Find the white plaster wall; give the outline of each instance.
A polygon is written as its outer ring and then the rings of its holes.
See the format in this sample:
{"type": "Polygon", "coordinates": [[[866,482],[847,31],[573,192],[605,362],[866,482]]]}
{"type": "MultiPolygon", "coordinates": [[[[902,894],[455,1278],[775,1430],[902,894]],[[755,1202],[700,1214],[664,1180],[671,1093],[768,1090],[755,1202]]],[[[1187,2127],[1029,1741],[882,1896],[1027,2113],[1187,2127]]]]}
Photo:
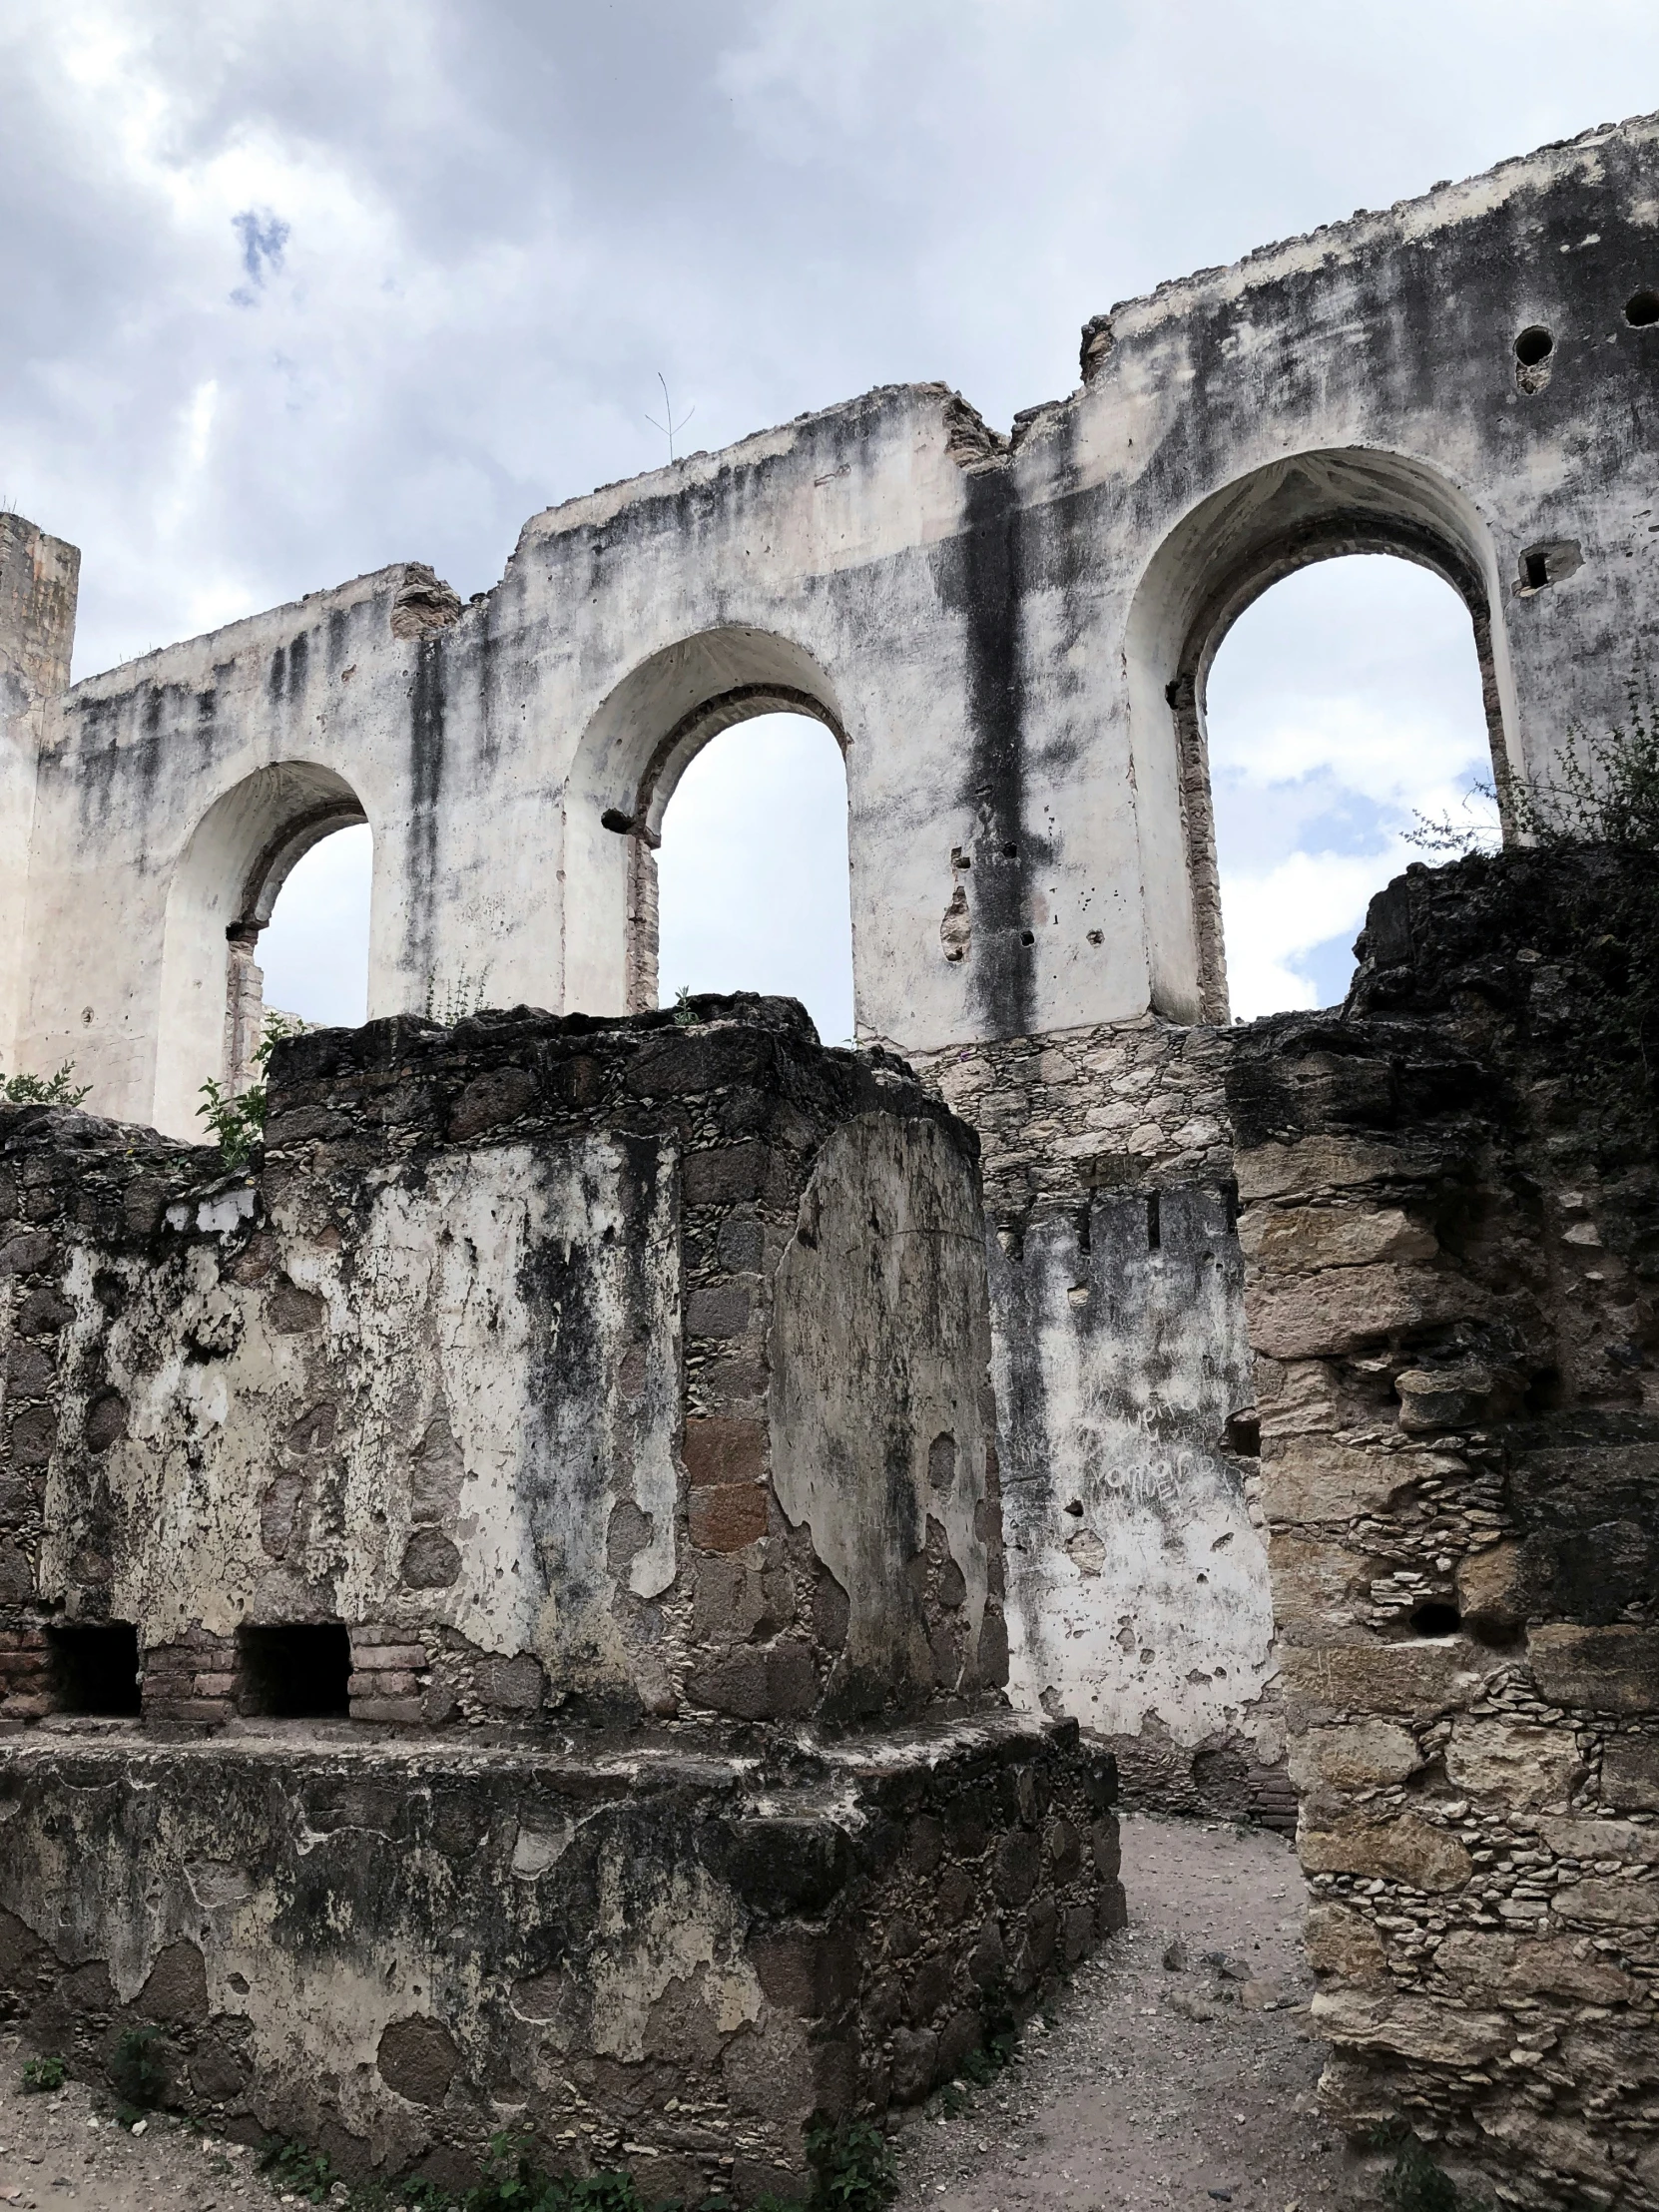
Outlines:
{"type": "MultiPolygon", "coordinates": [[[[710,634],[706,685],[764,683],[788,662],[834,711],[846,744],[859,1030],[914,1050],[1131,1017],[1149,1002],[1183,1019],[1194,1012],[1193,918],[1163,667],[1134,615],[1160,547],[1219,494],[1298,454],[1399,457],[1383,506],[1462,516],[1489,586],[1505,744],[1530,765],[1547,760],[1574,719],[1592,728],[1616,716],[1630,669],[1659,635],[1644,408],[1659,340],[1621,317],[1659,250],[1654,123],[1639,121],[1187,280],[1113,311],[1113,344],[1087,387],[1028,420],[1009,454],[940,386],[891,387],[534,517],[494,591],[428,636],[393,634],[404,571],[392,569],[80,684],[50,710],[30,844],[24,1054],[42,1066],[73,1049],[101,1110],[191,1131],[208,1025],[183,1040],[162,977],[166,909],[182,857],[207,810],[253,773],[284,760],[330,767],[354,790],[377,836],[370,1010],[418,1009],[432,992],[616,1013],[625,1005],[626,841],[598,825],[605,807],[630,812],[647,761],[694,695],[650,683],[614,705],[639,670],[710,634]],[[1526,545],[1564,537],[1582,547],[1582,566],[1548,591],[1515,590],[1526,545]],[[1531,320],[1558,332],[1548,388],[1517,389],[1512,339],[1531,320]],[[973,926],[966,958],[947,959],[938,926],[959,885],[973,926]]],[[[1207,526],[1192,538],[1178,599],[1199,608],[1227,547],[1207,526]]],[[[219,957],[205,902],[197,966],[219,957]]]]}
{"type": "MultiPolygon", "coordinates": [[[[127,1265],[126,1304],[112,1324],[100,1304],[90,1248],[76,1247],[66,1285],[73,1347],[106,1342],[105,1383],[126,1400],[125,1430],[98,1462],[121,1529],[111,1605],[150,1648],[197,1624],[226,1635],[246,1621],[333,1618],[452,1626],[485,1652],[538,1654],[557,1692],[641,1687],[611,1611],[619,1585],[649,1600],[675,1578],[680,1274],[673,1162],[664,1158],[639,1203],[637,1165],[612,1138],[594,1137],[451,1156],[375,1176],[365,1222],[347,1243],[297,1202],[279,1204],[273,1224],[279,1257],[257,1281],[220,1264],[220,1244],[246,1226],[251,1192],[204,1203],[180,1225],[197,1232],[172,1266],[127,1265]],[[404,1588],[399,1569],[417,1518],[412,1471],[435,1429],[454,1442],[454,1491],[439,1517],[459,1556],[450,1586],[404,1588]],[[331,1420],[323,1467],[307,1461],[294,1533],[277,1565],[262,1538],[262,1516],[273,1487],[295,1462],[294,1432],[323,1409],[331,1420]],[[646,1517],[650,1533],[619,1574],[606,1561],[610,1515],[625,1500],[646,1517]],[[552,1299],[532,1288],[550,1268],[565,1285],[552,1299]]],[[[42,1594],[63,1598],[85,1530],[83,1423],[89,1406],[71,1397],[47,1486],[42,1594]]]]}
{"type": "Polygon", "coordinates": [[[17,1044],[22,1000],[29,966],[26,956],[26,896],[35,790],[37,736],[22,685],[0,668],[0,1075],[18,1072],[17,1044]]]}
{"type": "Polygon", "coordinates": [[[848,1623],[840,1670],[881,1689],[895,1679],[951,1691],[977,1686],[987,1599],[987,1548],[981,1510],[986,1496],[986,1385],[990,1350],[982,1219],[972,1163],[938,1122],[870,1113],[834,1133],[822,1148],[777,1276],[772,1327],[772,1473],[778,1499],[791,1523],[809,1525],[815,1551],[848,1597],[848,1623]],[[931,1519],[960,1583],[946,1609],[963,1632],[948,1655],[930,1650],[921,1587],[931,1519]]]}
{"type": "Polygon", "coordinates": [[[1241,1464],[1221,1448],[1227,1419],[1254,1399],[1236,1244],[1220,1194],[1188,1187],[1160,1193],[1160,1248],[1148,1249],[1147,1200],[1138,1194],[1094,1201],[1085,1242],[1075,1213],[1052,1213],[1031,1227],[1016,1260],[992,1246],[997,1397],[1005,1442],[1004,1515],[1009,1557],[1010,1693],[1025,1708],[1066,1712],[1109,1736],[1138,1736],[1152,1720],[1188,1751],[1219,1738],[1244,1738],[1268,1764],[1281,1752],[1282,1722],[1262,1694],[1277,1673],[1265,1551],[1245,1505],[1241,1464]]]}

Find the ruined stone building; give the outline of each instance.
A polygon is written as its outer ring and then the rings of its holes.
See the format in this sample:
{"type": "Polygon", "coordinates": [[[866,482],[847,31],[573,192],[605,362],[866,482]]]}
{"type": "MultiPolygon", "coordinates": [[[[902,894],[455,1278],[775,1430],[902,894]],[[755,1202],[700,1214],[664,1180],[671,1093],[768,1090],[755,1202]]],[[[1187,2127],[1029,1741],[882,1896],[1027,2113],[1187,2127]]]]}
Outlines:
{"type": "Polygon", "coordinates": [[[1231,622],[1292,569],[1351,551],[1400,554],[1444,577],[1469,609],[1500,796],[1618,717],[1659,628],[1659,119],[1637,119],[1162,288],[1084,326],[1080,387],[994,431],[943,385],[892,387],[533,517],[495,587],[464,606],[425,566],[400,565],[69,686],[77,553],[14,515],[0,519],[0,1067],[76,1065],[86,1109],[0,1108],[0,1937],[13,2009],[90,2050],[135,2017],[166,2022],[176,2095],[232,2125],[284,2125],[351,2158],[446,2173],[512,2112],[578,2159],[649,2158],[665,2193],[720,2177],[746,2196],[800,2171],[804,2120],[919,2096],[1119,1921],[1113,1756],[1142,1802],[1298,1823],[1332,2112],[1356,2132],[1397,2113],[1522,2203],[1659,2207],[1659,1627],[1655,1623],[1658,1161],[1642,1014],[1659,940],[1651,859],[1520,850],[1409,875],[1375,904],[1348,1006],[1231,1030],[1205,750],[1206,675],[1231,622]],[[826,1051],[791,1004],[739,998],[656,1012],[655,844],[679,776],[718,731],[783,707],[824,721],[846,761],[858,1048],[826,1051]],[[264,1149],[234,1173],[195,1143],[200,1083],[245,1081],[261,1009],[257,938],[295,859],[350,822],[374,831],[369,1023],[278,1048],[264,1149]],[[424,1013],[466,976],[492,1009],[445,1029],[424,1013]]]}

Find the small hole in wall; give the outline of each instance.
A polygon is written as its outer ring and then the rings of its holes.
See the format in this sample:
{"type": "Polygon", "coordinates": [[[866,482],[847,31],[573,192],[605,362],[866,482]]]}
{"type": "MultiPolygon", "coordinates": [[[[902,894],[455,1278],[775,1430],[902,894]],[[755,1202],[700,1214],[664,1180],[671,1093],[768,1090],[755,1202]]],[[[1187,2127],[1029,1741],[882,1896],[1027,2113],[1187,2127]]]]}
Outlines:
{"type": "Polygon", "coordinates": [[[1151,1192],[1147,1198],[1147,1238],[1149,1251],[1161,1250],[1161,1201],[1159,1192],[1151,1192]]]}
{"type": "Polygon", "coordinates": [[[245,1626],[237,1637],[242,1675],[242,1709],[246,1713],[276,1717],[346,1717],[349,1709],[348,1686],[351,1662],[348,1631],[341,1623],[245,1626]]]}
{"type": "Polygon", "coordinates": [[[1624,314],[1628,323],[1639,327],[1651,325],[1659,321],[1659,292],[1644,288],[1633,293],[1625,305],[1624,314]]]}
{"type": "Polygon", "coordinates": [[[1546,327],[1534,325],[1522,330],[1514,341],[1514,357],[1523,366],[1537,366],[1553,352],[1555,342],[1552,334],[1546,327]]]}
{"type": "Polygon", "coordinates": [[[1016,843],[1006,841],[1001,848],[1003,857],[1014,858],[1018,856],[1018,847],[1016,843]]]}
{"type": "Polygon", "coordinates": [[[1065,1512],[1072,1517],[1082,1518],[1084,1510],[1081,1500],[1073,1499],[1065,1506],[1065,1512]]]}
{"type": "Polygon", "coordinates": [[[1029,946],[1033,945],[1035,940],[1034,932],[1027,930],[1021,932],[1021,943],[1025,946],[1029,946]]]}
{"type": "Polygon", "coordinates": [[[1524,581],[1528,589],[1541,589],[1549,583],[1547,555],[1544,551],[1534,549],[1524,553],[1522,561],[1524,581]]]}
{"type": "Polygon", "coordinates": [[[1099,929],[1090,929],[1087,933],[1087,941],[1092,945],[1098,946],[1103,943],[1103,932],[1099,929]]]}
{"type": "Polygon", "coordinates": [[[1425,1637],[1441,1637],[1455,1634],[1461,1626],[1461,1617],[1456,1605],[1445,1601],[1426,1601],[1413,1609],[1409,1617],[1411,1627],[1417,1635],[1425,1637]]]}
{"type": "Polygon", "coordinates": [[[129,1623],[113,1622],[101,1624],[67,1624],[50,1628],[47,1633],[56,1675],[57,1701],[60,1711],[91,1716],[128,1716],[140,1713],[139,1657],[136,1627],[129,1623]]]}
{"type": "Polygon", "coordinates": [[[1254,1407],[1240,1409],[1229,1416],[1224,1428],[1223,1441],[1225,1448],[1240,1456],[1260,1457],[1260,1418],[1254,1407]]]}

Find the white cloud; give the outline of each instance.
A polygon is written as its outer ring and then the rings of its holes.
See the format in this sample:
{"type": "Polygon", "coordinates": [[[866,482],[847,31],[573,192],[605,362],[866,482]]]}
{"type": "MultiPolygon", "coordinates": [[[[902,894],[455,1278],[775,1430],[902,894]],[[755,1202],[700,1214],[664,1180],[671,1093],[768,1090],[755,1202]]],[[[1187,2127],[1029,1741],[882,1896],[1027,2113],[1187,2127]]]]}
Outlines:
{"type": "Polygon", "coordinates": [[[1231,1004],[1241,1017],[1326,1002],[1346,987],[1347,947],[1362,925],[1370,897],[1420,852],[1404,839],[1416,817],[1461,819],[1470,783],[1490,775],[1490,758],[1473,637],[1466,611],[1440,579],[1403,561],[1366,557],[1327,562],[1286,579],[1253,605],[1224,642],[1212,672],[1207,703],[1231,1004]]]}

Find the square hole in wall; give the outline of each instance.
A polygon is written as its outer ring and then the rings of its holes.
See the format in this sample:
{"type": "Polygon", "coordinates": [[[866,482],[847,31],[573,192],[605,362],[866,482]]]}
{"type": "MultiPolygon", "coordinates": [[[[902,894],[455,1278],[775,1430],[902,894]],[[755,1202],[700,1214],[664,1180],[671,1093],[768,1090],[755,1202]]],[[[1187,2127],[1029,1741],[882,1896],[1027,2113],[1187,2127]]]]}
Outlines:
{"type": "Polygon", "coordinates": [[[93,1716],[137,1716],[140,1711],[140,1673],[137,1631],[131,1622],[61,1624],[48,1628],[58,1711],[93,1716]]]}
{"type": "Polygon", "coordinates": [[[245,1626],[238,1637],[242,1682],[241,1707],[245,1714],[289,1718],[347,1718],[351,1661],[348,1631],[341,1623],[245,1626]]]}

